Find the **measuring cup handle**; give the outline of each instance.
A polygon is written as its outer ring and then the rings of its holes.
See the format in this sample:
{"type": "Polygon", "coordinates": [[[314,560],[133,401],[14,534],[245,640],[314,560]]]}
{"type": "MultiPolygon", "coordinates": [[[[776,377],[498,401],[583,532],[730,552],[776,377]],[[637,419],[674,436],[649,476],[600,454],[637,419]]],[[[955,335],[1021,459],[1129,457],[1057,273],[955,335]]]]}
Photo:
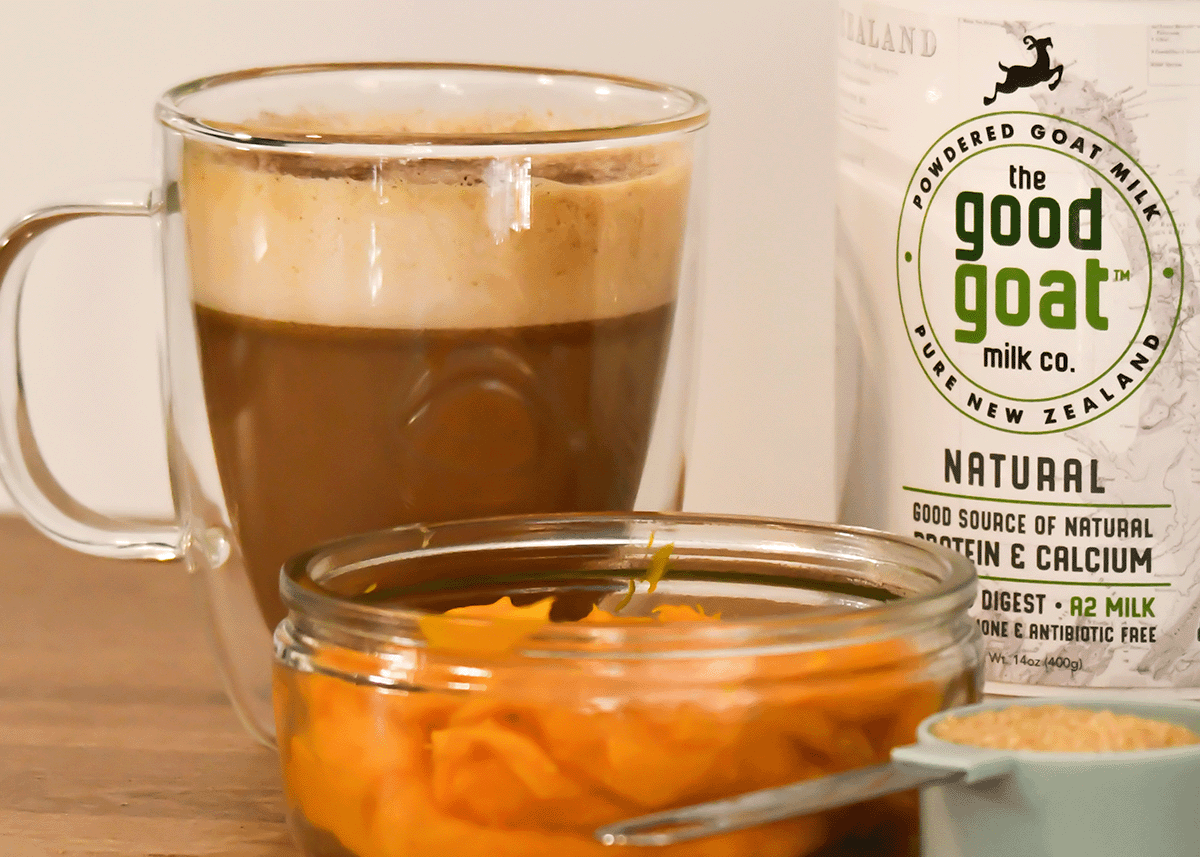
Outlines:
{"type": "Polygon", "coordinates": [[[169,560],[181,557],[182,536],[179,526],[139,520],[110,517],[83,505],[68,493],[48,469],[33,431],[25,394],[26,382],[21,359],[19,315],[26,275],[40,237],[56,226],[84,218],[102,216],[151,216],[154,212],[154,192],[149,184],[97,190],[80,201],[38,209],[15,221],[0,238],[0,475],[15,504],[38,529],[57,542],[85,553],[111,557],[169,560]]]}
{"type": "Polygon", "coordinates": [[[931,774],[940,771],[946,773],[959,773],[963,775],[960,782],[968,784],[1004,775],[1012,771],[1015,761],[1010,752],[941,742],[935,743],[920,743],[893,748],[891,758],[894,763],[916,767],[931,774]]]}

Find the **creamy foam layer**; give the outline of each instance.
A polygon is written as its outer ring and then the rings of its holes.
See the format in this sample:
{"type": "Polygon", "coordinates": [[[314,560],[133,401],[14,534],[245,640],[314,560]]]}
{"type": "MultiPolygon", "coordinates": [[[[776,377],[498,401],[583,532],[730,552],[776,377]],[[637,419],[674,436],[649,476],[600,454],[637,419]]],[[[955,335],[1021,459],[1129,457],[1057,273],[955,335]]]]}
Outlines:
{"type": "Polygon", "coordinates": [[[180,188],[196,302],[214,309],[267,320],[340,326],[443,329],[530,325],[615,317],[660,306],[676,296],[690,178],[690,159],[682,144],[528,159],[469,161],[370,162],[236,151],[189,142],[185,148],[180,188]]]}

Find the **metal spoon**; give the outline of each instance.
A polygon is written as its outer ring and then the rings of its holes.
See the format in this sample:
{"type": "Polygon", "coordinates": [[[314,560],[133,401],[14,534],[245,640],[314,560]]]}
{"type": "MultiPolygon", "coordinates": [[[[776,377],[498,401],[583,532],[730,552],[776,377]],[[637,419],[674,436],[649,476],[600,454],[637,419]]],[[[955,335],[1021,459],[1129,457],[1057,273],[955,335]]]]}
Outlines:
{"type": "Polygon", "coordinates": [[[893,749],[891,762],[749,793],[734,797],[651,814],[600,827],[593,835],[603,845],[664,846],[857,803],[905,790],[960,781],[971,783],[1003,775],[1010,770],[1013,759],[1006,753],[969,748],[935,751],[922,744],[893,749]]]}

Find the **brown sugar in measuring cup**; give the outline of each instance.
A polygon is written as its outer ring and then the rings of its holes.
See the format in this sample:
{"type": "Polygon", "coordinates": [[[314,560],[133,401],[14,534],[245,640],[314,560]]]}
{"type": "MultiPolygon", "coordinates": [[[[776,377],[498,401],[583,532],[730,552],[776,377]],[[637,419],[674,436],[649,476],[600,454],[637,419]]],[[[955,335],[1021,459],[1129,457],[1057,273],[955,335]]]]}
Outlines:
{"type": "Polygon", "coordinates": [[[1185,726],[1170,722],[1103,709],[1079,708],[1056,704],[1034,706],[1015,704],[1003,709],[988,709],[966,716],[949,715],[939,720],[932,731],[938,738],[955,743],[998,749],[1089,753],[1162,749],[1200,743],[1200,736],[1185,726]]]}

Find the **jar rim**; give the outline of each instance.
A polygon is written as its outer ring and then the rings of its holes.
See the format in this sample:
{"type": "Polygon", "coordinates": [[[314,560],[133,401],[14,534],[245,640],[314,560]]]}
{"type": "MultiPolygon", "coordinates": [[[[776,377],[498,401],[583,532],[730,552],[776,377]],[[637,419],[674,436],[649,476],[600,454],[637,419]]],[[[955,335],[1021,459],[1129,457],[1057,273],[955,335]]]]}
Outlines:
{"type": "MultiPolygon", "coordinates": [[[[711,656],[720,652],[777,652],[862,644],[904,635],[961,618],[974,600],[977,580],[974,565],[963,556],[937,544],[872,529],[787,519],[692,513],[648,513],[644,512],[510,516],[402,526],[344,538],[309,550],[286,561],[280,573],[280,591],[291,620],[334,633],[342,644],[361,649],[388,643],[410,644],[420,637],[420,619],[436,614],[416,608],[361,603],[331,590],[321,582],[348,570],[368,569],[376,564],[552,543],[637,547],[646,558],[646,533],[659,533],[659,544],[673,540],[680,555],[740,546],[757,555],[789,556],[812,567],[865,573],[893,568],[917,572],[928,581],[928,589],[862,607],[816,608],[809,606],[764,617],[737,617],[714,622],[548,622],[524,641],[516,654],[542,658],[629,657],[711,656]]],[[[473,618],[460,620],[477,628],[493,620],[473,618]]],[[[736,563],[738,557],[725,554],[725,562],[736,563]]]]}
{"type": "Polygon", "coordinates": [[[704,96],[685,88],[632,77],[560,68],[491,64],[432,62],[334,62],[257,67],[212,75],[175,86],[160,97],[156,110],[157,121],[181,134],[243,149],[264,149],[309,155],[405,157],[464,147],[490,153],[493,149],[560,147],[583,143],[590,149],[608,142],[694,131],[708,124],[709,106],[704,96]],[[559,84],[591,87],[594,93],[606,89],[658,100],[659,110],[629,121],[576,121],[563,127],[498,130],[485,129],[356,131],[343,128],[264,129],[251,132],[228,119],[222,119],[214,108],[202,109],[194,103],[248,86],[268,87],[292,79],[369,77],[374,80],[400,75],[415,76],[460,75],[467,79],[483,79],[488,76],[547,85],[559,84]]]}

